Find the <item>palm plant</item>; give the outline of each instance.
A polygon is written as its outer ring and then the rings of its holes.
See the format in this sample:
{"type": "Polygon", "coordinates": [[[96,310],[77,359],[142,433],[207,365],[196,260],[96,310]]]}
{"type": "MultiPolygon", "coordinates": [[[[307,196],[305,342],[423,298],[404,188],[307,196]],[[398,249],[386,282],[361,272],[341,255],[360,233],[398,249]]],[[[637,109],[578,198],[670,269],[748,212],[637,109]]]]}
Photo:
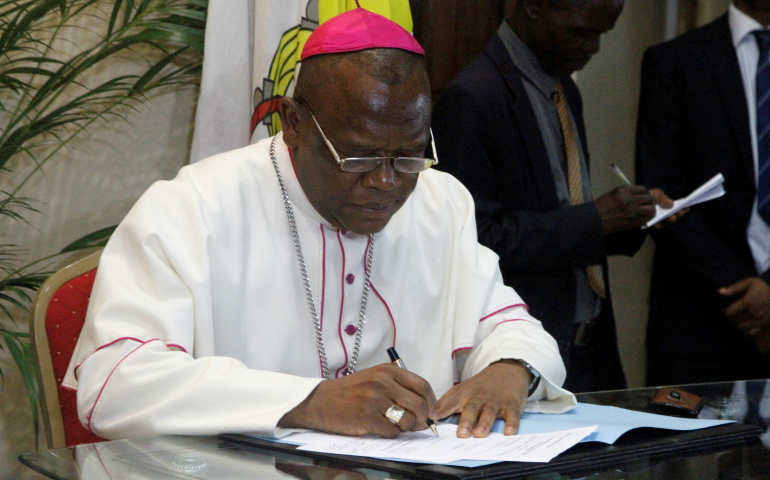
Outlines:
{"type": "MultiPolygon", "coordinates": [[[[0,220],[7,222],[26,222],[25,214],[35,210],[36,201],[23,197],[23,187],[92,123],[109,119],[122,119],[152,92],[197,83],[200,77],[207,0],[0,0],[0,220]],[[142,63],[132,74],[104,74],[105,66],[115,58],[141,59],[142,63]]],[[[0,311],[18,327],[13,313],[28,310],[33,295],[49,275],[52,259],[63,253],[104,244],[114,228],[109,227],[83,237],[60,251],[34,261],[25,260],[22,247],[0,241],[0,311]]],[[[33,366],[28,333],[0,325],[0,349],[8,349],[20,370],[31,402],[36,439],[38,432],[38,388],[33,366]]]]}

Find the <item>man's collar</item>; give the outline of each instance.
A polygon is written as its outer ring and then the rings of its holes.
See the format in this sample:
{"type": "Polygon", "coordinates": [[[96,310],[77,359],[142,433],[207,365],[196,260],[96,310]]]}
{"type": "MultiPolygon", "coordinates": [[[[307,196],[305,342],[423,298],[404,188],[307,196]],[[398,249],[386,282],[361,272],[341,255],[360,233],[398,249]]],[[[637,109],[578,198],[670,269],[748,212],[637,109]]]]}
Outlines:
{"type": "Polygon", "coordinates": [[[507,22],[504,20],[497,33],[507,50],[514,64],[518,69],[527,79],[533,85],[546,97],[550,98],[557,79],[550,75],[545,71],[534,53],[516,34],[507,22]]]}
{"type": "Polygon", "coordinates": [[[732,3],[731,3],[728,14],[729,24],[734,46],[737,48],[753,31],[759,30],[763,30],[764,28],[759,22],[740,10],[732,3]]]}

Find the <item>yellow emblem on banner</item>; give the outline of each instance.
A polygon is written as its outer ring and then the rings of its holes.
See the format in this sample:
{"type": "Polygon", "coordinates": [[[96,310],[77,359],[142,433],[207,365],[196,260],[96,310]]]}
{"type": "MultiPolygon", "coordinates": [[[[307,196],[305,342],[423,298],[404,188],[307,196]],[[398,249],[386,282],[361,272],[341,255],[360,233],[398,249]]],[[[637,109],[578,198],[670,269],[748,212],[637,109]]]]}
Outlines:
{"type": "MultiPolygon", "coordinates": [[[[254,90],[253,111],[250,130],[252,135],[259,124],[267,126],[270,136],[274,135],[281,131],[281,121],[278,112],[278,106],[281,98],[286,95],[295,80],[296,68],[306,41],[318,25],[344,12],[357,8],[355,0],[310,0],[307,5],[306,14],[297,25],[284,32],[270,66],[268,77],[263,79],[263,85],[254,90]]],[[[386,17],[392,20],[411,32],[413,27],[411,13],[408,0],[359,0],[361,7],[386,17]]]]}

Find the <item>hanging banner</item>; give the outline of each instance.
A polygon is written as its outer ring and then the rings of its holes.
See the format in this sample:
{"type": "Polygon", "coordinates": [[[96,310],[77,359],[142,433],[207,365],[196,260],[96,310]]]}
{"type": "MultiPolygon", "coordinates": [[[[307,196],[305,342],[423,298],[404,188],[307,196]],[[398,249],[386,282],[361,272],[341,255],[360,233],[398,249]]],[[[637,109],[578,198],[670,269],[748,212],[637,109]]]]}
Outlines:
{"type": "MultiPolygon", "coordinates": [[[[308,37],[319,24],[343,12],[356,8],[356,0],[209,0],[201,90],[196,115],[196,122],[190,159],[191,163],[215,154],[245,146],[278,133],[281,128],[278,106],[281,98],[291,96],[300,67],[300,55],[308,37]]],[[[392,19],[412,32],[412,21],[408,0],[359,0],[362,7],[392,19]]]]}

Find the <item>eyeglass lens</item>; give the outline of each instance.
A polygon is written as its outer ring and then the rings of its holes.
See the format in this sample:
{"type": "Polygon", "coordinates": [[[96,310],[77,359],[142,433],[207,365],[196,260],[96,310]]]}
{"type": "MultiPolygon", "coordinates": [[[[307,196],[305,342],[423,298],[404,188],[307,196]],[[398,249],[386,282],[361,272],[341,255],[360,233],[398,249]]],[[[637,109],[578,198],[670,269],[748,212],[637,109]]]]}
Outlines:
{"type": "Polygon", "coordinates": [[[393,166],[395,170],[404,173],[417,173],[428,169],[434,164],[432,159],[412,157],[370,157],[368,158],[346,158],[341,165],[343,171],[360,173],[373,170],[380,166],[383,161],[389,161],[393,158],[393,166]]]}

